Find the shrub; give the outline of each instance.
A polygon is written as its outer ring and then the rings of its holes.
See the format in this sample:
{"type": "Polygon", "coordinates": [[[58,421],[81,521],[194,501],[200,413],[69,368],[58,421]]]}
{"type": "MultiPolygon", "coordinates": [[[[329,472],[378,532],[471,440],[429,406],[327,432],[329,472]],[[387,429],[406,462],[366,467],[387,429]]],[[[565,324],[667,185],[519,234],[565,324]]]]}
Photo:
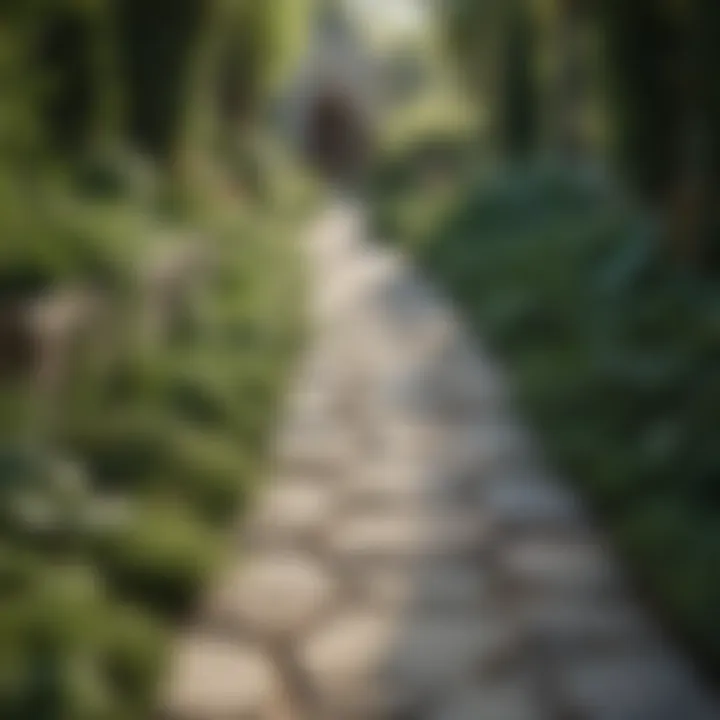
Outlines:
{"type": "Polygon", "coordinates": [[[217,557],[217,540],[213,533],[196,518],[189,509],[172,501],[160,498],[150,503],[138,504],[129,523],[103,543],[99,549],[100,567],[119,596],[147,606],[160,615],[181,616],[191,610],[197,592],[217,557]]]}
{"type": "Polygon", "coordinates": [[[461,176],[455,186],[455,197],[431,222],[413,223],[402,217],[407,205],[427,206],[422,186],[406,183],[383,195],[376,210],[385,224],[393,225],[397,238],[443,286],[471,324],[509,364],[522,404],[532,417],[555,461],[589,498],[634,569],[637,580],[676,630],[687,637],[716,670],[720,665],[720,627],[715,609],[720,598],[720,583],[714,569],[720,561],[717,478],[720,473],[720,454],[715,437],[720,399],[717,365],[719,291],[699,277],[687,277],[661,259],[652,227],[613,200],[611,193],[549,170],[525,169],[519,173],[494,171],[475,183],[461,176]]]}

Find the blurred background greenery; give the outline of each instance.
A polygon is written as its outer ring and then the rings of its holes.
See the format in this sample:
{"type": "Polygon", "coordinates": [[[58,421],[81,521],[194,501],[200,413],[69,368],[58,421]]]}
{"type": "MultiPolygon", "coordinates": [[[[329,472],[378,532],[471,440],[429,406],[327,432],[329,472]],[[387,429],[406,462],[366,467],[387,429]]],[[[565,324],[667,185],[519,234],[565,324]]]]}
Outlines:
{"type": "MultiPolygon", "coordinates": [[[[12,720],[133,720],[149,717],[170,634],[192,609],[198,590],[223,557],[228,531],[262,474],[264,452],[292,357],[303,341],[303,280],[296,239],[320,195],[311,171],[299,165],[275,122],[278,105],[312,35],[314,0],[4,0],[0,13],[0,717],[12,720]]],[[[509,367],[521,404],[534,421],[554,462],[591,501],[652,605],[714,673],[720,669],[720,444],[716,440],[720,403],[719,180],[720,166],[720,3],[709,0],[347,0],[381,82],[382,107],[371,171],[363,187],[377,236],[403,246],[447,291],[460,311],[509,367]]]]}
{"type": "Polygon", "coordinates": [[[369,187],[377,236],[402,245],[445,288],[467,320],[508,365],[521,407],[530,413],[553,462],[589,498],[603,525],[609,529],[648,603],[716,676],[720,669],[720,495],[720,362],[720,296],[716,271],[720,238],[720,83],[720,5],[712,0],[446,0],[433,4],[434,45],[444,70],[454,69],[463,111],[446,120],[437,109],[449,107],[427,83],[423,103],[436,108],[432,123],[410,129],[398,110],[389,126],[403,127],[401,143],[390,133],[369,187]]]}
{"type": "Polygon", "coordinates": [[[192,608],[199,589],[222,558],[229,531],[262,472],[264,452],[289,365],[302,339],[302,273],[296,246],[300,223],[315,203],[315,185],[266,126],[269,101],[301,50],[307,6],[298,0],[263,2],[236,0],[10,0],[0,10],[0,423],[0,717],[9,720],[135,720],[150,716],[169,636],[192,608]]]}

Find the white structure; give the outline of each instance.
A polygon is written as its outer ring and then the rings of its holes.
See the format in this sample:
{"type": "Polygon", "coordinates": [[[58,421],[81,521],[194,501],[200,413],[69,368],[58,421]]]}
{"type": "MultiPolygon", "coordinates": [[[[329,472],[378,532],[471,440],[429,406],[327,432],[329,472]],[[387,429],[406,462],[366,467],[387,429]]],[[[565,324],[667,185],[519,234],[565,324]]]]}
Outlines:
{"type": "MultiPolygon", "coordinates": [[[[283,103],[282,114],[284,123],[294,143],[303,150],[312,152],[314,145],[330,132],[320,116],[329,112],[334,115],[330,123],[335,123],[334,133],[345,133],[345,142],[352,142],[351,134],[361,131],[367,141],[377,118],[379,107],[379,96],[377,79],[371,57],[364,49],[360,38],[342,5],[331,0],[325,0],[318,8],[306,54],[300,63],[283,103]]],[[[333,139],[325,137],[331,144],[333,139]]]]}

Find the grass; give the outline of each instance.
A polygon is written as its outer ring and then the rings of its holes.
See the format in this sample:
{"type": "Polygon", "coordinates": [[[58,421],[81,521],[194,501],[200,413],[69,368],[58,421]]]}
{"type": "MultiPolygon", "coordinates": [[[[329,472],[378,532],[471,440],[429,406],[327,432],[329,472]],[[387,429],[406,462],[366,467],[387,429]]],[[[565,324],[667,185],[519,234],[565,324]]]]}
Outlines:
{"type": "Polygon", "coordinates": [[[657,230],[601,185],[549,168],[497,168],[478,171],[478,162],[449,159],[453,168],[440,193],[415,166],[416,154],[379,167],[374,191],[374,217],[378,235],[401,244],[453,299],[469,325],[484,337],[510,370],[521,404],[542,436],[551,457],[595,508],[645,594],[674,631],[690,644],[712,672],[720,672],[720,578],[715,570],[720,564],[720,448],[716,438],[720,409],[720,293],[713,283],[684,273],[662,257],[657,230]]]}

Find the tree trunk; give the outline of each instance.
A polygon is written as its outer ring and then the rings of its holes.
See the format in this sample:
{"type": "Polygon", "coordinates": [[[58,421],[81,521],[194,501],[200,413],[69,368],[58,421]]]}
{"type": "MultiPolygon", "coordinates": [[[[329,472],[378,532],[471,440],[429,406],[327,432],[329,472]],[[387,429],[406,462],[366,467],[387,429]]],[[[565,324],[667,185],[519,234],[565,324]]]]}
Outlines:
{"type": "Polygon", "coordinates": [[[695,172],[688,172],[695,152],[690,150],[688,128],[694,123],[689,112],[687,59],[688,45],[677,17],[668,12],[668,8],[655,0],[607,0],[600,5],[604,21],[613,90],[613,113],[616,148],[624,176],[633,192],[659,217],[665,220],[670,253],[677,258],[693,255],[695,213],[693,209],[697,203],[695,172]]]}
{"type": "Polygon", "coordinates": [[[118,22],[122,72],[127,86],[128,135],[137,147],[165,165],[172,166],[176,160],[184,136],[188,96],[195,51],[202,35],[211,3],[199,0],[114,0],[116,17],[118,22]]]}
{"type": "Polygon", "coordinates": [[[42,126],[52,150],[74,157],[80,152],[93,130],[94,113],[97,106],[93,51],[94,41],[92,37],[93,25],[88,13],[75,8],[60,5],[42,19],[38,42],[38,65],[43,82],[47,83],[41,106],[43,119],[42,126]]]}
{"type": "Polygon", "coordinates": [[[587,71],[583,40],[585,24],[584,0],[560,0],[553,39],[556,56],[551,111],[553,118],[551,129],[553,148],[560,158],[570,163],[577,161],[583,153],[585,139],[583,132],[583,113],[587,96],[587,71]]]}
{"type": "Polygon", "coordinates": [[[536,148],[538,137],[538,95],[537,78],[535,74],[535,33],[530,11],[525,0],[516,0],[508,7],[503,30],[503,43],[500,65],[501,78],[498,90],[500,95],[495,99],[498,105],[498,111],[496,119],[501,148],[505,156],[510,159],[526,159],[536,148]]]}

